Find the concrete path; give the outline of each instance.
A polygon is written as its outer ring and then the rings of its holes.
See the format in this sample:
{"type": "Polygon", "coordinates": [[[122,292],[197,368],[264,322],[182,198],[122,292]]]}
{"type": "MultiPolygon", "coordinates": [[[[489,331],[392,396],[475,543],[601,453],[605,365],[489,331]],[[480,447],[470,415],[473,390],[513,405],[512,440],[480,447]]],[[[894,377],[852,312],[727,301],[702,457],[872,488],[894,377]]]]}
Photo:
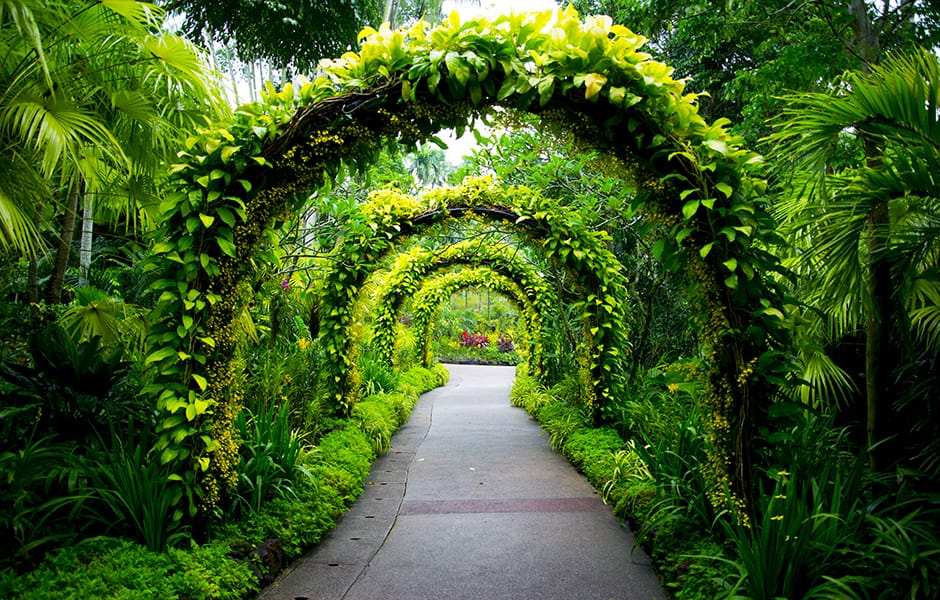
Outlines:
{"type": "Polygon", "coordinates": [[[647,600],[667,598],[642,551],[631,552],[633,538],[582,476],[561,455],[553,452],[537,424],[523,410],[509,406],[508,394],[515,374],[513,368],[449,365],[450,383],[423,396],[409,420],[393,438],[390,452],[377,460],[366,482],[365,490],[331,535],[260,595],[260,600],[393,600],[616,599],[647,600]]]}

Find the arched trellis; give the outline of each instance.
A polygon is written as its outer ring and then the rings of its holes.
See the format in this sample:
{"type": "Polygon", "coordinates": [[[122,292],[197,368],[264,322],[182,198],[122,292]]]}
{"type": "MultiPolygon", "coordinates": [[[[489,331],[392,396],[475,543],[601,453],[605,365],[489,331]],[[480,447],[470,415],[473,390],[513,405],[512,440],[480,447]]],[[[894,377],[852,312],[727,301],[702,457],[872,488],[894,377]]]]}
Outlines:
{"type": "Polygon", "coordinates": [[[156,448],[164,462],[173,463],[194,506],[214,507],[223,488],[236,484],[237,445],[232,426],[240,404],[235,357],[240,335],[235,320],[251,297],[251,282],[271,227],[283,213],[298,210],[311,190],[328,183],[349,165],[369,163],[387,141],[411,145],[451,126],[462,130],[474,114],[494,104],[537,114],[546,125],[573,129],[575,136],[622,159],[628,176],[646,192],[638,200],[645,213],[671,229],[656,247],[660,257],[695,278],[704,353],[708,368],[704,397],[709,407],[710,459],[703,467],[711,483],[712,502],[723,506],[729,488],[738,502],[744,497],[748,471],[746,444],[751,434],[757,400],[769,397],[789,362],[776,348],[782,334],[782,294],[766,275],[780,266],[766,251],[772,225],[761,201],[763,182],[750,177],[760,158],[740,147],[721,122],[708,125],[698,114],[694,95],[686,95],[669,68],[641,50],[646,39],[601,17],[582,20],[570,9],[462,22],[454,18],[431,30],[422,22],[407,31],[366,32],[360,51],[321,64],[320,77],[298,88],[269,89],[264,102],[239,107],[232,120],[197,133],[187,140],[171,173],[176,189],[163,204],[163,227],[157,232],[147,268],[155,274],[153,288],[158,295],[146,363],[153,366],[153,383],[147,386],[161,415],[156,448]]]}
{"type": "MultiPolygon", "coordinates": [[[[343,286],[327,284],[321,292],[321,342],[336,360],[324,368],[324,384],[339,403],[346,403],[355,385],[346,376],[355,373],[356,358],[351,335],[352,317],[358,291],[377,266],[383,254],[399,239],[413,235],[444,221],[461,217],[510,222],[522,238],[537,251],[577,275],[582,292],[583,353],[579,355],[579,367],[588,374],[587,388],[595,390],[598,398],[604,401],[625,391],[623,359],[629,354],[628,329],[625,301],[628,295],[627,283],[620,271],[620,264],[609,248],[612,238],[605,232],[571,225],[580,221],[574,211],[525,187],[499,187],[490,178],[466,179],[460,186],[430,191],[416,199],[391,189],[374,192],[362,209],[359,220],[348,219],[353,230],[372,232],[360,236],[356,244],[344,244],[331,258],[332,268],[325,278],[326,282],[343,282],[343,286]]],[[[377,303],[381,328],[393,326],[397,302],[416,287],[433,257],[429,253],[424,260],[404,261],[396,277],[410,286],[398,291],[398,281],[390,284],[389,301],[377,303]]],[[[446,249],[442,253],[469,253],[477,256],[489,251],[471,240],[446,249]]],[[[489,259],[496,265],[504,263],[497,252],[489,259]]],[[[589,397],[589,408],[594,409],[593,398],[589,397]]]]}
{"type": "Polygon", "coordinates": [[[517,282],[486,267],[476,267],[471,269],[449,272],[429,278],[415,295],[412,307],[413,321],[413,328],[419,332],[420,353],[424,367],[428,367],[433,360],[432,351],[432,330],[435,325],[435,318],[443,304],[447,301],[458,291],[469,288],[485,288],[502,294],[510,300],[522,314],[525,325],[525,336],[527,343],[519,345],[520,352],[536,375],[541,373],[541,345],[538,341],[542,334],[543,319],[537,304],[533,303],[527,294],[517,282]]]}
{"type": "MultiPolygon", "coordinates": [[[[382,288],[377,295],[374,308],[374,327],[373,342],[383,359],[390,365],[394,340],[394,327],[401,305],[405,298],[414,296],[424,284],[424,280],[433,273],[458,265],[485,265],[490,273],[508,278],[516,283],[524,295],[524,300],[538,311],[549,310],[557,305],[557,297],[536,268],[528,262],[517,248],[505,244],[483,242],[476,240],[464,240],[438,249],[428,249],[419,247],[398,256],[384,279],[382,288]]],[[[536,359],[532,367],[534,373],[540,374],[542,362],[538,352],[529,352],[536,359]]],[[[532,338],[533,344],[540,344],[540,339],[532,338]]]]}

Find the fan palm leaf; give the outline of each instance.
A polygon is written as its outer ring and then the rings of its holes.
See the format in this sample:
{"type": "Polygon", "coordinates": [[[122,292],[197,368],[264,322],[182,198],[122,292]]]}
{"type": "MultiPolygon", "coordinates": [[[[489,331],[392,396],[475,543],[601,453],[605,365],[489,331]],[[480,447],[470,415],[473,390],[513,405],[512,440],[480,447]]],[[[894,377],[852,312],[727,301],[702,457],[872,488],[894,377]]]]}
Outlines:
{"type": "MultiPolygon", "coordinates": [[[[890,57],[868,74],[850,73],[831,94],[813,93],[793,95],[771,138],[780,167],[777,175],[787,180],[793,193],[774,207],[783,232],[795,244],[799,258],[793,263],[800,276],[803,297],[825,314],[829,322],[828,339],[836,339],[864,328],[871,309],[871,265],[890,264],[895,305],[908,309],[898,317],[916,330],[920,338],[933,346],[940,337],[940,321],[935,316],[936,278],[929,275],[937,270],[937,200],[940,190],[940,61],[928,51],[890,57]],[[889,218],[884,222],[872,221],[872,215],[886,207],[889,218]]],[[[817,374],[838,384],[839,375],[821,370],[817,374]]]]}
{"type": "MultiPolygon", "coordinates": [[[[114,181],[116,172],[125,180],[153,179],[162,170],[160,165],[185,130],[207,123],[207,113],[218,114],[225,110],[221,94],[198,51],[183,39],[158,31],[164,11],[152,4],[130,0],[102,0],[90,3],[67,0],[0,0],[0,145],[5,153],[36,155],[38,175],[56,187],[92,189],[114,181]],[[105,173],[109,176],[103,182],[96,179],[105,173]],[[95,160],[87,159],[91,150],[95,160]]],[[[5,194],[0,209],[0,244],[24,251],[29,245],[24,216],[31,213],[28,206],[17,206],[17,196],[5,194]]],[[[132,225],[138,223],[136,199],[128,197],[123,205],[132,225]]]]}
{"type": "Polygon", "coordinates": [[[37,218],[36,209],[49,200],[51,194],[44,179],[38,177],[30,162],[17,153],[7,152],[0,152],[0,249],[18,251],[26,255],[36,255],[42,243],[39,231],[34,223],[37,218]]]}

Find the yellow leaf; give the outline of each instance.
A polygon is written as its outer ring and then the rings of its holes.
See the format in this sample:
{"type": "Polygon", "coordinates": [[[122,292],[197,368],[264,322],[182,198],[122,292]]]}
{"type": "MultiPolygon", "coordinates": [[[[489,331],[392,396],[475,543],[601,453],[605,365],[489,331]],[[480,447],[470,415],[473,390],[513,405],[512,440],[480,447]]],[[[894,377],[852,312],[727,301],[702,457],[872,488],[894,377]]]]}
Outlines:
{"type": "Polygon", "coordinates": [[[585,99],[590,99],[597,95],[601,89],[607,82],[607,77],[604,75],[596,73],[591,73],[585,76],[585,99]]]}

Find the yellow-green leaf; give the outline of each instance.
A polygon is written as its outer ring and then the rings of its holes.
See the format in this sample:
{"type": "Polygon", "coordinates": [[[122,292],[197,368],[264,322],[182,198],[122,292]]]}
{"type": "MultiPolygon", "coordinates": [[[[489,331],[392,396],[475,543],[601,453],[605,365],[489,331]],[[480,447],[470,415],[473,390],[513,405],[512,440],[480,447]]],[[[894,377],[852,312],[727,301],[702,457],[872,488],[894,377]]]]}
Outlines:
{"type": "Polygon", "coordinates": [[[192,376],[197,385],[201,391],[205,391],[207,387],[207,379],[201,375],[194,373],[193,372],[192,376]]]}
{"type": "Polygon", "coordinates": [[[607,77],[604,75],[596,73],[590,73],[585,76],[585,99],[589,100],[598,94],[607,81],[607,77]]]}

